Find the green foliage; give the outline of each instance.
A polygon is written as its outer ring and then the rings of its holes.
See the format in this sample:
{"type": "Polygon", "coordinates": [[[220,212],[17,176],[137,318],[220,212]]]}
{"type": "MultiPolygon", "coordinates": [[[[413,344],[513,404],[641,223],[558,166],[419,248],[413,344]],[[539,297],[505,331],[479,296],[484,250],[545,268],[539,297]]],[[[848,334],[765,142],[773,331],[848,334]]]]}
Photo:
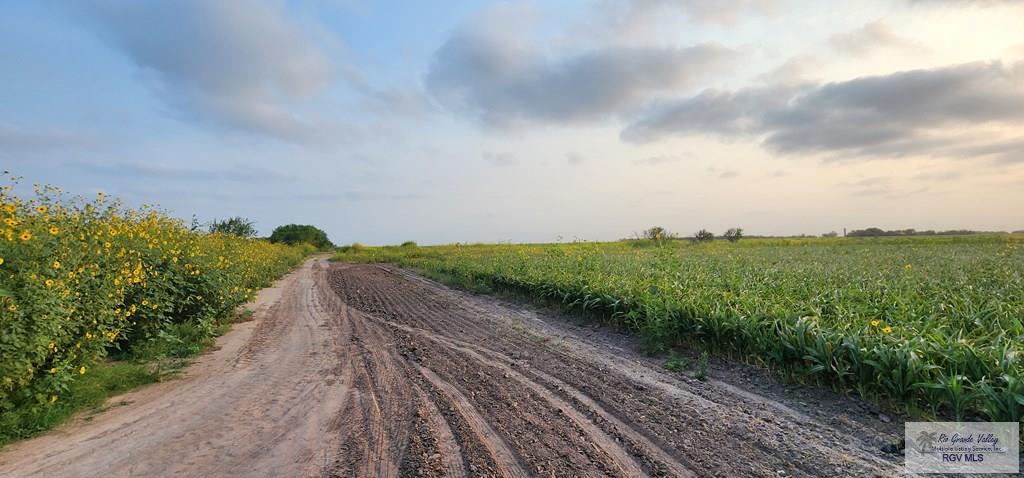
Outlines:
{"type": "Polygon", "coordinates": [[[715,237],[713,233],[705,229],[702,229],[695,233],[693,237],[695,241],[700,242],[708,242],[712,241],[715,237]]]}
{"type": "Polygon", "coordinates": [[[654,226],[642,232],[639,236],[639,238],[659,244],[665,241],[675,239],[678,235],[660,226],[654,226]]]}
{"type": "Polygon", "coordinates": [[[334,246],[329,240],[326,233],[312,225],[306,225],[290,224],[275,228],[269,238],[270,242],[275,243],[282,243],[292,245],[304,243],[312,245],[321,250],[326,250],[334,246]]]}
{"type": "Polygon", "coordinates": [[[721,236],[731,242],[736,242],[740,240],[743,236],[743,228],[730,228],[721,236]]]}
{"type": "Polygon", "coordinates": [[[413,241],[409,240],[411,241],[406,241],[402,243],[400,247],[416,247],[419,245],[414,241],[413,241]]]}
{"type": "Polygon", "coordinates": [[[700,245],[676,241],[665,247],[635,248],[635,241],[538,245],[462,245],[404,248],[371,248],[335,257],[341,260],[397,263],[457,286],[515,291],[545,300],[552,300],[638,333],[649,350],[657,354],[679,344],[697,344],[714,351],[762,363],[794,378],[856,392],[868,398],[897,400],[913,408],[947,416],[1009,421],[1020,420],[1024,405],[1024,235],[1000,235],[852,238],[748,239],[737,242],[716,241],[700,245]]]}
{"type": "Polygon", "coordinates": [[[26,200],[13,195],[11,186],[0,189],[0,329],[0,415],[50,407],[68,397],[76,382],[88,377],[97,363],[112,353],[124,355],[186,330],[194,336],[214,334],[221,320],[252,296],[253,290],[270,283],[312,251],[308,248],[279,245],[225,234],[206,234],[190,230],[180,221],[154,209],[130,210],[101,196],[93,201],[64,197],[57,188],[39,188],[34,198],[26,200]]]}
{"type": "Polygon", "coordinates": [[[45,405],[36,405],[20,407],[8,412],[0,414],[0,445],[16,440],[26,438],[52,428],[79,410],[99,407],[110,397],[133,388],[154,382],[158,379],[157,375],[141,364],[118,362],[116,363],[101,363],[94,367],[92,372],[70,383],[67,391],[63,394],[61,399],[45,405]]]}
{"type": "Polygon", "coordinates": [[[675,372],[681,372],[690,368],[692,364],[688,358],[684,357],[679,357],[673,354],[663,363],[663,367],[667,370],[675,372]]]}
{"type": "Polygon", "coordinates": [[[227,234],[246,238],[251,238],[257,236],[257,231],[255,227],[255,222],[243,217],[233,217],[225,220],[213,220],[208,226],[208,232],[215,233],[227,234]]]}
{"type": "Polygon", "coordinates": [[[709,355],[707,351],[703,351],[700,356],[697,363],[697,369],[695,374],[695,378],[699,380],[703,381],[707,380],[708,376],[709,362],[709,355]]]}
{"type": "Polygon", "coordinates": [[[367,247],[358,242],[353,242],[352,244],[344,246],[339,247],[338,251],[342,253],[358,253],[364,251],[367,247]]]}

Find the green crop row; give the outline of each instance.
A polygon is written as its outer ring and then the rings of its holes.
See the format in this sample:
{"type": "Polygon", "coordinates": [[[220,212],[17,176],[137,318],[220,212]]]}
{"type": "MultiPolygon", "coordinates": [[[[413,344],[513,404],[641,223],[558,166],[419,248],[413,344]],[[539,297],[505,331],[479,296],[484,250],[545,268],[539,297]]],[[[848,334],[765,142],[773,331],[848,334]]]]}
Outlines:
{"type": "Polygon", "coordinates": [[[638,333],[653,352],[687,342],[773,368],[805,381],[826,384],[874,399],[888,399],[939,415],[1019,422],[1024,411],[1024,367],[1021,354],[1024,342],[1024,237],[1017,235],[934,238],[749,240],[736,243],[693,244],[680,241],[650,248],[637,241],[551,245],[465,245],[407,248],[365,248],[338,255],[340,260],[394,262],[458,284],[481,284],[493,288],[512,289],[591,313],[638,333]]]}

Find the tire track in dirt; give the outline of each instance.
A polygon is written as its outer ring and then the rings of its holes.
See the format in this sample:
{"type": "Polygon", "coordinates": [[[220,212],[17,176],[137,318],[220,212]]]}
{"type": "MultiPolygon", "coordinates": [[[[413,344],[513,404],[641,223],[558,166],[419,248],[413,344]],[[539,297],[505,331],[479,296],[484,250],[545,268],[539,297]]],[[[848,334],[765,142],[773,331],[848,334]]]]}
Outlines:
{"type": "Polygon", "coordinates": [[[453,478],[463,478],[467,476],[462,455],[461,449],[448,423],[442,415],[437,406],[419,386],[415,387],[420,404],[419,413],[423,420],[426,427],[422,430],[434,440],[429,450],[437,452],[426,458],[438,460],[433,466],[440,471],[444,471],[442,475],[453,478]]]}
{"type": "Polygon", "coordinates": [[[513,454],[536,475],[548,474],[590,476],[854,476],[899,474],[901,465],[858,437],[860,430],[883,431],[859,424],[843,428],[813,419],[791,406],[717,379],[706,383],[641,364],[634,352],[589,340],[551,325],[491,299],[453,291],[409,273],[384,266],[337,265],[331,275],[332,286],[342,300],[365,315],[365,321],[390,330],[392,340],[402,356],[454,388],[510,447],[513,454]],[[547,435],[558,435],[570,449],[558,451],[547,435]],[[540,424],[521,418],[536,414],[544,418],[540,424]],[[552,461],[546,452],[563,453],[562,461],[552,461]]]}
{"type": "Polygon", "coordinates": [[[570,418],[576,425],[585,431],[588,438],[614,461],[620,476],[639,477],[648,475],[626,450],[617,444],[620,439],[614,439],[604,432],[588,415],[592,415],[609,424],[615,431],[634,443],[634,453],[646,451],[667,467],[667,472],[677,477],[695,476],[693,472],[687,468],[645,437],[615,417],[591,399],[577,390],[555,378],[537,370],[521,371],[516,368],[514,362],[503,356],[473,344],[447,338],[425,331],[390,322],[383,322],[404,331],[422,334],[431,340],[463,353],[483,365],[491,365],[499,368],[520,385],[530,389],[570,418]],[[576,405],[571,405],[552,390],[560,392],[568,396],[576,405]],[[527,375],[534,375],[542,381],[539,381],[527,375]],[[583,408],[582,412],[575,407],[583,408]]]}
{"type": "Polygon", "coordinates": [[[512,478],[525,478],[529,476],[520,465],[515,455],[501,437],[497,434],[463,394],[458,389],[442,379],[432,371],[423,367],[417,367],[421,374],[453,403],[456,409],[481,441],[491,455],[501,476],[512,478]]]}

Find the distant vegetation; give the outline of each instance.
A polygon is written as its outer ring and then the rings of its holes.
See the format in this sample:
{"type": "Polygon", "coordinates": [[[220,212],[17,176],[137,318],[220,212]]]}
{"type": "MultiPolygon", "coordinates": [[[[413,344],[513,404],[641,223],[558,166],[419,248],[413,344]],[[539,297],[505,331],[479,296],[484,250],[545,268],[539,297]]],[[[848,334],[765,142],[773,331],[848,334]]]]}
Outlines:
{"type": "Polygon", "coordinates": [[[724,238],[731,242],[736,242],[740,240],[740,239],[744,237],[743,230],[742,228],[730,228],[723,234],[723,238],[724,238]]]}
{"type": "Polygon", "coordinates": [[[702,229],[693,234],[693,239],[698,242],[706,242],[714,240],[715,236],[712,232],[705,229],[702,229]]]}
{"type": "Polygon", "coordinates": [[[208,226],[209,233],[217,233],[233,235],[245,238],[251,238],[257,236],[257,231],[255,227],[255,222],[243,217],[234,217],[224,220],[213,220],[208,226]]]}
{"type": "Polygon", "coordinates": [[[363,251],[367,247],[362,244],[358,242],[354,242],[348,245],[338,247],[338,251],[342,253],[354,253],[363,251]]]}
{"type": "MultiPolygon", "coordinates": [[[[829,385],[873,399],[894,400],[918,411],[961,419],[1020,421],[1024,414],[1024,267],[1024,235],[996,235],[858,238],[753,239],[696,242],[670,241],[658,248],[636,248],[637,241],[535,245],[459,245],[415,248],[369,247],[336,257],[340,260],[396,263],[457,286],[481,290],[506,290],[560,303],[638,333],[652,352],[660,353],[677,344],[687,344],[767,365],[799,380],[829,385]]],[[[669,368],[682,368],[686,364],[669,362],[669,368]]],[[[694,237],[714,237],[707,230],[694,237]]]]}
{"type": "Polygon", "coordinates": [[[676,239],[678,235],[660,226],[654,226],[642,232],[641,234],[637,235],[638,238],[659,243],[668,240],[676,239]]]}
{"type": "Polygon", "coordinates": [[[874,227],[864,229],[851,231],[846,235],[849,237],[872,237],[895,236],[923,236],[946,235],[966,235],[989,234],[1005,234],[1005,232],[993,231],[953,230],[938,231],[928,230],[918,231],[914,229],[892,230],[884,230],[874,227]]]}
{"type": "Polygon", "coordinates": [[[310,225],[289,224],[275,228],[268,240],[273,243],[282,243],[291,245],[302,244],[309,244],[321,250],[326,250],[333,247],[325,232],[314,226],[310,225]]]}

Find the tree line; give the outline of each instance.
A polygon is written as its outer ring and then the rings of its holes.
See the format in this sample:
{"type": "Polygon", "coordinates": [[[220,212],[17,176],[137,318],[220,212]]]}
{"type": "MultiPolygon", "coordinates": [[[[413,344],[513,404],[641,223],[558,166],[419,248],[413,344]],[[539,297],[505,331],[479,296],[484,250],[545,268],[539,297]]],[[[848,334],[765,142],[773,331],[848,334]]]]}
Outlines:
{"type": "MultiPolygon", "coordinates": [[[[322,250],[332,248],[333,244],[328,238],[326,232],[312,225],[289,224],[276,227],[272,232],[270,236],[265,239],[272,243],[280,243],[291,244],[308,243],[322,250]]],[[[255,238],[258,233],[255,227],[255,222],[243,217],[237,216],[228,219],[211,221],[207,226],[208,232],[232,235],[248,238],[255,238]]]]}

